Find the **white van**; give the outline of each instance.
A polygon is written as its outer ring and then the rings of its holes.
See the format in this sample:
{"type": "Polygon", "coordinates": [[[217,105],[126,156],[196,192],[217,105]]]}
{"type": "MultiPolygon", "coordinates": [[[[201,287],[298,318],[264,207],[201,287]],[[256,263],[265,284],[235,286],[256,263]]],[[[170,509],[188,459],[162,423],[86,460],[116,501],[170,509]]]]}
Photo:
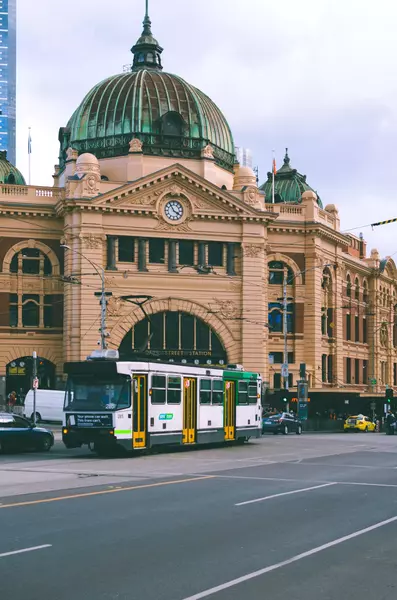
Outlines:
{"type": "MultiPolygon", "coordinates": [[[[38,389],[36,393],[36,422],[47,421],[62,422],[63,418],[63,410],[65,391],[45,390],[38,389]]],[[[33,419],[33,390],[30,390],[25,397],[24,414],[28,419],[33,419]]]]}

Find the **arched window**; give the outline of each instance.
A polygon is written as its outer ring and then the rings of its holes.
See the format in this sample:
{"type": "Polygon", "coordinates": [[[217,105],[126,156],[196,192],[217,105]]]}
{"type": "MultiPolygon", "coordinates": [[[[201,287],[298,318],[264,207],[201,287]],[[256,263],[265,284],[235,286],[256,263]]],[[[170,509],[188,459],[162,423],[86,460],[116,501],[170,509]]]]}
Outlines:
{"type": "MultiPolygon", "coordinates": [[[[270,333],[284,333],[283,316],[283,311],[282,304],[278,302],[272,302],[268,304],[268,325],[270,333]]],[[[287,304],[287,333],[294,333],[294,304],[287,304]]]]}
{"type": "Polygon", "coordinates": [[[284,281],[284,269],[287,269],[287,284],[292,286],[294,279],[294,274],[292,270],[286,263],[279,261],[271,261],[269,264],[269,284],[276,285],[282,285],[284,281]]]}
{"type": "Polygon", "coordinates": [[[146,57],[146,61],[149,62],[154,62],[154,57],[153,53],[148,53],[146,57]]]}
{"type": "Polygon", "coordinates": [[[18,289],[18,293],[9,293],[9,326],[17,328],[37,328],[62,327],[62,296],[56,296],[46,293],[46,277],[51,276],[53,272],[52,262],[44,252],[38,248],[32,247],[25,247],[14,254],[9,264],[11,278],[18,277],[19,284],[13,289],[18,289]],[[29,289],[24,283],[29,280],[29,289]]]}
{"type": "Polygon", "coordinates": [[[138,62],[140,63],[144,62],[145,58],[143,53],[140,53],[138,56],[138,62]]]}
{"type": "Polygon", "coordinates": [[[52,264],[48,257],[37,248],[24,248],[13,256],[10,265],[10,272],[15,274],[38,275],[52,275],[52,264]]]}
{"type": "Polygon", "coordinates": [[[162,116],[161,123],[161,132],[163,135],[178,136],[182,136],[184,131],[184,121],[180,114],[176,112],[169,112],[162,116]]]}
{"type": "Polygon", "coordinates": [[[347,297],[351,297],[351,287],[352,289],[351,278],[349,274],[348,273],[347,278],[346,293],[347,297]]]}
{"type": "Polygon", "coordinates": [[[360,299],[360,287],[358,278],[356,276],[355,281],[355,299],[358,300],[360,299]]]}
{"type": "Polygon", "coordinates": [[[368,303],[369,298],[368,289],[368,284],[366,280],[364,280],[363,285],[363,302],[368,303]]]}

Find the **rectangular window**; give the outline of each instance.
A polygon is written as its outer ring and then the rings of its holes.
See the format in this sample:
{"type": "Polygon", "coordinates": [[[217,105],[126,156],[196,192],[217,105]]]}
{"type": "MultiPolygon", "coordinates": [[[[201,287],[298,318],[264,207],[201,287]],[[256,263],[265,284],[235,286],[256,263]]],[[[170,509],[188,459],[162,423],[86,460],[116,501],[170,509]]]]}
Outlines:
{"type": "Polygon", "coordinates": [[[346,340],[351,340],[351,316],[352,315],[348,314],[346,316],[346,340]]]}
{"type": "MultiPolygon", "coordinates": [[[[283,364],[283,352],[273,352],[269,353],[269,359],[270,364],[283,364]]],[[[288,352],[288,364],[294,364],[294,353],[292,352],[288,352]]]]}
{"type": "Polygon", "coordinates": [[[350,384],[351,382],[351,360],[352,359],[348,358],[346,360],[346,383],[350,384]]]}
{"type": "Polygon", "coordinates": [[[168,376],[167,397],[167,404],[181,404],[181,377],[175,376],[168,376]]]}
{"type": "Polygon", "coordinates": [[[322,308],[321,321],[321,329],[322,335],[326,335],[327,333],[327,317],[325,312],[325,308],[322,308]]]}
{"type": "Polygon", "coordinates": [[[223,258],[224,250],[224,244],[220,242],[208,242],[208,266],[223,266],[224,262],[223,258]]]}
{"type": "Polygon", "coordinates": [[[248,404],[248,383],[245,381],[239,381],[238,384],[238,404],[240,405],[244,405],[248,404]]]}
{"type": "Polygon", "coordinates": [[[160,375],[152,375],[151,400],[151,404],[165,404],[166,400],[166,376],[160,375]]]}
{"type": "Polygon", "coordinates": [[[328,355],[327,378],[328,383],[333,383],[333,357],[332,355],[328,355]]]}
{"type": "Polygon", "coordinates": [[[367,360],[363,360],[363,382],[364,384],[368,384],[368,362],[367,360]]]}
{"type": "Polygon", "coordinates": [[[165,240],[154,238],[150,238],[149,241],[149,263],[165,264],[165,240]]]}
{"type": "Polygon", "coordinates": [[[179,265],[183,265],[194,266],[194,242],[189,240],[184,241],[179,241],[179,265]]]}
{"type": "Polygon", "coordinates": [[[126,262],[133,263],[135,259],[135,237],[124,236],[118,238],[118,262],[126,262]]]}
{"type": "Polygon", "coordinates": [[[367,319],[365,318],[363,318],[363,343],[367,343],[367,319]]]}
{"type": "Polygon", "coordinates": [[[34,295],[24,294],[22,297],[22,321],[24,327],[39,327],[40,312],[39,303],[40,303],[40,299],[39,295],[34,295]]]}
{"type": "Polygon", "coordinates": [[[327,312],[327,333],[328,337],[333,338],[335,335],[334,330],[333,313],[333,309],[328,307],[327,312]]]}
{"type": "Polygon", "coordinates": [[[249,404],[256,404],[258,400],[258,393],[257,384],[255,383],[250,383],[248,386],[248,400],[249,404]]]}
{"type": "Polygon", "coordinates": [[[200,382],[200,403],[203,404],[211,404],[211,380],[209,379],[201,379],[200,382]]]}
{"type": "Polygon", "coordinates": [[[360,361],[359,359],[355,359],[355,383],[358,384],[360,383],[360,361]]]}
{"type": "Polygon", "coordinates": [[[16,294],[10,294],[9,297],[10,322],[10,326],[13,327],[17,327],[18,325],[18,295],[16,294]]]}
{"type": "Polygon", "coordinates": [[[273,385],[274,389],[280,389],[281,387],[281,374],[279,373],[275,373],[273,379],[273,385]]]}
{"type": "Polygon", "coordinates": [[[219,379],[220,380],[213,380],[212,383],[212,404],[215,405],[223,405],[223,380],[219,379]]]}
{"type": "Polygon", "coordinates": [[[326,382],[327,380],[327,356],[328,355],[324,354],[322,356],[322,382],[326,382]]]}
{"type": "Polygon", "coordinates": [[[355,340],[356,342],[360,342],[359,319],[359,317],[357,316],[355,316],[355,340]]]}
{"type": "Polygon", "coordinates": [[[393,385],[396,386],[397,384],[397,363],[393,363],[393,385]]]}

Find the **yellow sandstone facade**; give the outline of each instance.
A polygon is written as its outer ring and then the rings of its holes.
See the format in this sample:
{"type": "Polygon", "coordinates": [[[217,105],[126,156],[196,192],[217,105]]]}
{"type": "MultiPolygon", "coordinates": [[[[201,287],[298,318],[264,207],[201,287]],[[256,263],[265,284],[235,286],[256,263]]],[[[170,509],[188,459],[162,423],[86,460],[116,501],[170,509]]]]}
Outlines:
{"type": "Polygon", "coordinates": [[[31,385],[31,354],[36,351],[40,359],[39,378],[41,387],[62,387],[63,362],[85,359],[98,345],[101,324],[99,296],[103,268],[107,303],[106,339],[109,348],[119,349],[123,358],[141,354],[168,360],[213,364],[239,363],[262,374],[270,391],[280,390],[285,337],[287,344],[291,390],[297,384],[300,363],[305,363],[309,382],[309,395],[328,408],[340,409],[347,398],[360,395],[362,402],[379,397],[387,385],[397,385],[396,267],[392,259],[381,260],[376,249],[367,258],[364,240],[342,233],[337,207],[325,206],[290,163],[288,155],[275,178],[277,195],[273,204],[268,183],[259,188],[253,170],[235,163],[233,140],[224,117],[205,95],[176,77],[163,73],[158,42],[152,37],[147,15],[142,36],[133,48],[134,58],[131,74],[116,76],[97,86],[77,110],[66,128],[60,128],[60,160],[54,172],[54,188],[27,186],[20,173],[1,156],[0,211],[0,401],[13,389],[22,396],[31,385]],[[287,331],[284,337],[282,296],[284,276],[287,280],[287,331]],[[118,104],[123,93],[126,101],[121,109],[118,104]],[[127,114],[134,115],[126,126],[127,114]]]}

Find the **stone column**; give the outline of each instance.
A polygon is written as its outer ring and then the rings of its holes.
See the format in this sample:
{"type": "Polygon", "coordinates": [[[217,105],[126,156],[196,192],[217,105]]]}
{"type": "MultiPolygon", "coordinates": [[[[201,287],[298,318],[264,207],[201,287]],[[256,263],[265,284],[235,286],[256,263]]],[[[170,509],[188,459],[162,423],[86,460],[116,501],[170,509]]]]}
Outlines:
{"type": "Polygon", "coordinates": [[[148,270],[146,264],[146,254],[147,240],[143,238],[139,238],[138,241],[138,271],[143,272],[147,272],[148,270]]]}
{"type": "Polygon", "coordinates": [[[177,273],[176,258],[176,246],[177,242],[174,240],[169,240],[168,245],[168,271],[172,273],[177,273]]]}
{"type": "MultiPolygon", "coordinates": [[[[267,300],[265,276],[265,241],[262,228],[261,235],[252,236],[248,235],[243,236],[242,255],[242,288],[241,303],[242,307],[241,318],[241,360],[245,369],[258,372],[265,376],[267,375],[266,344],[267,332],[266,328],[267,318],[267,300]]],[[[246,234],[257,233],[248,225],[246,234]]]]}
{"type": "Polygon", "coordinates": [[[304,354],[308,369],[313,374],[312,383],[313,388],[322,388],[321,368],[322,356],[322,343],[321,320],[322,298],[322,285],[323,270],[315,241],[314,245],[308,249],[306,256],[305,279],[305,295],[308,300],[305,304],[304,327],[304,344],[305,350],[304,354]]]}
{"type": "Polygon", "coordinates": [[[117,270],[116,263],[116,237],[114,236],[107,236],[107,264],[106,269],[109,270],[117,270]]]}

